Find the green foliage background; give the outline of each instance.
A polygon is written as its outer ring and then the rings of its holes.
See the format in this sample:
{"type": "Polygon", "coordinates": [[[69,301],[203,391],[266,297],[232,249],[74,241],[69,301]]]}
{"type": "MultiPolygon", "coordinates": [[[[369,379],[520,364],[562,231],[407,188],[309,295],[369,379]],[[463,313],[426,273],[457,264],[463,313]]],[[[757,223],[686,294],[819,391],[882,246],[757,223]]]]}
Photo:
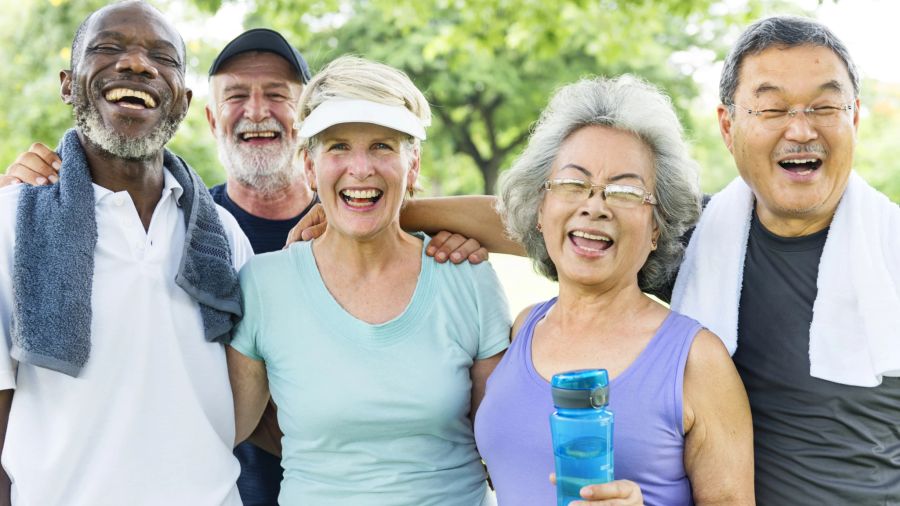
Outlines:
{"type": "MultiPolygon", "coordinates": [[[[354,53],[405,69],[430,100],[435,116],[423,154],[424,187],[429,195],[483,193],[523,147],[530,128],[555,88],[584,76],[634,73],[662,87],[673,99],[702,168],[701,181],[706,192],[718,190],[737,174],[718,134],[713,105],[701,103],[696,64],[684,62],[721,60],[730,43],[748,22],[767,12],[803,13],[782,0],[747,0],[743,5],[715,0],[344,0],[161,0],[152,2],[164,12],[176,13],[189,50],[189,82],[202,89],[208,66],[221,46],[218,34],[199,27],[226,3],[246,5],[245,28],[268,26],[281,31],[302,51],[315,71],[339,54],[354,53]]],[[[52,146],[71,123],[70,111],[58,100],[58,70],[68,67],[69,48],[76,26],[88,13],[107,2],[96,0],[0,0],[0,60],[7,63],[0,85],[0,165],[4,168],[35,140],[52,146]]],[[[900,171],[894,163],[900,156],[900,86],[867,81],[862,89],[864,107],[855,167],[874,185],[900,202],[900,171]]],[[[224,180],[203,111],[206,97],[198,93],[171,147],[186,157],[210,185],[224,180]]]]}

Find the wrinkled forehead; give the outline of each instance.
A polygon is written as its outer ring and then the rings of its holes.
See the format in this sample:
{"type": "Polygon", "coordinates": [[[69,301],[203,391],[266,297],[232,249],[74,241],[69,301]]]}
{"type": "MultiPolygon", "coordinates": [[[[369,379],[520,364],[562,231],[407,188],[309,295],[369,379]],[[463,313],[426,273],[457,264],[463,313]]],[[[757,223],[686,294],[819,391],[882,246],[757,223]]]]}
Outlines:
{"type": "Polygon", "coordinates": [[[848,68],[839,55],[828,47],[809,45],[788,47],[770,47],[758,53],[747,55],[741,65],[736,95],[741,95],[746,98],[753,97],[759,98],[770,96],[794,97],[800,95],[807,97],[813,95],[829,95],[852,98],[855,94],[848,68]]]}
{"type": "Polygon", "coordinates": [[[116,4],[105,7],[94,14],[87,25],[85,33],[85,41],[89,42],[100,37],[108,37],[125,39],[139,42],[145,45],[166,45],[174,47],[183,59],[184,55],[184,43],[177,29],[156,9],[145,3],[134,2],[132,3],[116,4]]]}
{"type": "Polygon", "coordinates": [[[248,51],[236,55],[225,61],[217,72],[210,77],[210,81],[237,81],[241,83],[259,81],[268,83],[291,84],[302,86],[297,73],[288,61],[275,53],[264,51],[248,51]]]}

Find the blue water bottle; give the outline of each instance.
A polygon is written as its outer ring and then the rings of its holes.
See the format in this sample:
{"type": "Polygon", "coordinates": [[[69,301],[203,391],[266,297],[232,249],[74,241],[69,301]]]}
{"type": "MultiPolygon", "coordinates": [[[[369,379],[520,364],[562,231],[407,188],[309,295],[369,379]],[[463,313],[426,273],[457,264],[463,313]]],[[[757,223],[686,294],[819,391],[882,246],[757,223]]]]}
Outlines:
{"type": "Polygon", "coordinates": [[[606,408],[609,398],[608,374],[604,368],[566,372],[554,375],[551,382],[553,401],[557,410],[549,416],[555,459],[558,506],[567,506],[571,501],[580,500],[580,489],[586,485],[604,483],[614,480],[613,451],[613,413],[606,408]]]}

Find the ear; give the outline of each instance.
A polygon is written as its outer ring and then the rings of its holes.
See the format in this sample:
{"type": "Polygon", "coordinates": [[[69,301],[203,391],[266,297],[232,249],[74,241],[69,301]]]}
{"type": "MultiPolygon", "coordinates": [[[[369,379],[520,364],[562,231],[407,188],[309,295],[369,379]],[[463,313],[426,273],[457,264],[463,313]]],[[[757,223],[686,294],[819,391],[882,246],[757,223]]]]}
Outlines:
{"type": "Polygon", "coordinates": [[[210,128],[210,131],[215,137],[216,133],[216,119],[209,104],[205,105],[205,112],[208,123],[210,128]]]}
{"type": "Polygon", "coordinates": [[[309,150],[304,148],[302,151],[303,162],[304,166],[304,172],[306,176],[308,184],[313,191],[317,191],[317,183],[315,169],[311,154],[309,150]]]}
{"type": "Polygon", "coordinates": [[[186,105],[185,109],[187,110],[189,107],[192,100],[192,90],[189,88],[185,88],[185,97],[187,102],[186,105]]]}
{"type": "Polygon", "coordinates": [[[413,154],[407,174],[407,187],[414,187],[418,177],[420,169],[420,161],[419,150],[420,149],[416,148],[413,153],[413,154]]]}
{"type": "Polygon", "coordinates": [[[541,230],[542,224],[543,211],[543,207],[547,199],[543,198],[538,208],[538,213],[536,223],[536,225],[539,231],[541,230]]]}
{"type": "Polygon", "coordinates": [[[858,132],[859,121],[860,117],[859,114],[861,102],[859,98],[854,101],[853,120],[854,132],[858,132]]]}
{"type": "Polygon", "coordinates": [[[733,122],[733,118],[727,106],[720,104],[717,108],[718,121],[720,133],[727,148],[733,155],[733,138],[732,134],[733,122]]]}
{"type": "Polygon", "coordinates": [[[71,104],[72,100],[72,89],[71,91],[72,74],[71,70],[62,70],[59,72],[60,84],[60,94],[62,101],[66,104],[71,104]]]}

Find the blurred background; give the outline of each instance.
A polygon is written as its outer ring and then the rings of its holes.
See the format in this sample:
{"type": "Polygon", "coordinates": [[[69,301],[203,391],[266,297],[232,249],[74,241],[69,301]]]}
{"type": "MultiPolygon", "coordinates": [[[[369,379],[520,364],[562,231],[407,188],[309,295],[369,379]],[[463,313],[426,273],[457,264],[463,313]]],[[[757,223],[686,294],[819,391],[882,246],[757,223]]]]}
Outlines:
{"type": "MultiPolygon", "coordinates": [[[[896,58],[900,37],[895,21],[900,17],[900,2],[882,0],[415,0],[155,0],[151,3],[172,18],[186,40],[189,57],[189,84],[195,96],[188,116],[170,147],[187,158],[210,186],[224,180],[203,110],[207,97],[206,70],[219,49],[244,29],[269,26],[282,32],[305,56],[314,72],[340,54],[351,53],[382,61],[405,70],[432,103],[434,119],[423,153],[421,182],[426,196],[491,193],[498,176],[523,148],[530,128],[555,88],[583,76],[634,73],[662,87],[671,96],[702,168],[701,180],[704,191],[715,192],[737,175],[718,133],[715,111],[721,60],[742,29],[757,17],[778,13],[809,15],[826,23],[846,42],[863,75],[861,122],[855,168],[895,202],[900,202],[900,70],[896,58]]],[[[36,140],[53,146],[71,122],[70,110],[60,102],[58,70],[69,67],[70,45],[76,27],[87,14],[108,2],[97,0],[0,0],[0,61],[6,63],[0,84],[0,168],[4,168],[36,140]]],[[[517,311],[522,293],[532,302],[553,288],[548,282],[516,279],[528,262],[493,258],[517,311]]]]}

